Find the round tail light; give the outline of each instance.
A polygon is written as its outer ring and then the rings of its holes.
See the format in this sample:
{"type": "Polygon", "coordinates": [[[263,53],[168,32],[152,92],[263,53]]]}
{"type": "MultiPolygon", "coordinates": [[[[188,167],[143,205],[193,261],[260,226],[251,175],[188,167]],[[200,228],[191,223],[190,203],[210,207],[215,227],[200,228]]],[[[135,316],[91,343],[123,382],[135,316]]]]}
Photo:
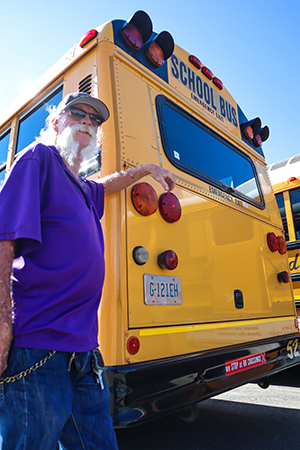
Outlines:
{"type": "Polygon", "coordinates": [[[278,239],[275,234],[275,233],[272,232],[267,234],[267,241],[269,248],[272,252],[274,252],[278,250],[278,239]]]}
{"type": "Polygon", "coordinates": [[[279,236],[277,237],[278,241],[278,250],[280,254],[285,254],[287,251],[287,245],[284,237],[283,236],[279,236]]]}
{"type": "Polygon", "coordinates": [[[280,283],[288,283],[290,279],[289,276],[288,272],[284,271],[277,274],[277,278],[280,283]]]}
{"type": "Polygon", "coordinates": [[[181,215],[181,206],[179,201],[175,194],[171,193],[172,192],[168,192],[163,194],[162,194],[159,199],[159,210],[164,220],[170,223],[172,223],[176,222],[180,219],[181,215]]]}
{"type": "Polygon", "coordinates": [[[170,250],[169,250],[162,253],[158,256],[158,263],[159,265],[162,269],[173,270],[178,266],[178,259],[177,255],[174,251],[170,250]]]}
{"type": "Polygon", "coordinates": [[[158,198],[156,193],[153,187],[149,184],[145,182],[137,184],[132,188],[131,195],[133,204],[136,210],[142,215],[147,216],[152,214],[156,212],[158,205],[158,198]]]}

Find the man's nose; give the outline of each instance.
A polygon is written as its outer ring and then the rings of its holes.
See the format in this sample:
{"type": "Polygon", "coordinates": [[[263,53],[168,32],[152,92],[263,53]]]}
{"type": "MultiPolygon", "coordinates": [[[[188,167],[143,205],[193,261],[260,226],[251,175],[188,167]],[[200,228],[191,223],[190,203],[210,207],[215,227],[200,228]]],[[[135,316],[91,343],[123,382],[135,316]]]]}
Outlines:
{"type": "Polygon", "coordinates": [[[89,113],[86,113],[85,117],[82,119],[80,123],[82,124],[86,124],[92,126],[92,123],[90,118],[89,113]]]}

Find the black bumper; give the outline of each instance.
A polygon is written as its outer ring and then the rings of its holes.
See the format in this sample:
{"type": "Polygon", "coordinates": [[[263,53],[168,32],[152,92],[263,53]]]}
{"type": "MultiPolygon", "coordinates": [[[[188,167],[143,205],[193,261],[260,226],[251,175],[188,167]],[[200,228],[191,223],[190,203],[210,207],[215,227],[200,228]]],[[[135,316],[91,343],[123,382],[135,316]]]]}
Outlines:
{"type": "Polygon", "coordinates": [[[180,356],[179,357],[144,363],[111,367],[105,367],[104,371],[111,397],[111,412],[115,428],[129,426],[162,416],[184,407],[221,393],[249,382],[262,379],[279,371],[300,363],[300,358],[297,351],[298,339],[300,351],[300,333],[264,341],[259,341],[250,345],[242,345],[210,351],[180,356]],[[229,362],[259,354],[264,354],[264,364],[230,374],[225,370],[229,362]],[[287,348],[289,343],[289,352],[287,348]]]}

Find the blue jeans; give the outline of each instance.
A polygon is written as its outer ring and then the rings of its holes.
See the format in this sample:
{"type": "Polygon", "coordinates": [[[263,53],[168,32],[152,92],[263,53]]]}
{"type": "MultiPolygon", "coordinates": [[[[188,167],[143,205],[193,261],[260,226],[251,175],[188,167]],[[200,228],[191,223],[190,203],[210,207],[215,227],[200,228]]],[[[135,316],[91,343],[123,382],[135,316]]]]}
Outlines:
{"type": "MultiPolygon", "coordinates": [[[[66,352],[57,352],[41,367],[15,382],[0,384],[0,450],[7,450],[103,450],[113,450],[118,448],[109,410],[109,394],[107,386],[104,380],[104,390],[97,381],[91,365],[92,352],[77,353],[68,370],[71,354],[66,352]]],[[[45,350],[14,348],[10,351],[8,368],[1,377],[3,378],[15,375],[29,368],[44,358],[49,352],[45,350]]]]}

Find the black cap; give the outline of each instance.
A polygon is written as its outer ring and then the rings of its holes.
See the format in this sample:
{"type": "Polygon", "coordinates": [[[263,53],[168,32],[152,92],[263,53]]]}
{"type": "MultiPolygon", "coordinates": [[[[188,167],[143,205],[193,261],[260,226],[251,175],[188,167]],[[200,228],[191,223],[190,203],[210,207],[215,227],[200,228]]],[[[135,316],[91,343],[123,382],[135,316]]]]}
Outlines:
{"type": "Polygon", "coordinates": [[[99,116],[103,119],[104,123],[109,117],[109,111],[106,105],[100,100],[98,98],[92,97],[89,94],[81,92],[77,92],[66,95],[63,99],[59,104],[57,108],[57,115],[61,114],[63,111],[71,106],[79,103],[88,105],[94,108],[99,116]]]}

